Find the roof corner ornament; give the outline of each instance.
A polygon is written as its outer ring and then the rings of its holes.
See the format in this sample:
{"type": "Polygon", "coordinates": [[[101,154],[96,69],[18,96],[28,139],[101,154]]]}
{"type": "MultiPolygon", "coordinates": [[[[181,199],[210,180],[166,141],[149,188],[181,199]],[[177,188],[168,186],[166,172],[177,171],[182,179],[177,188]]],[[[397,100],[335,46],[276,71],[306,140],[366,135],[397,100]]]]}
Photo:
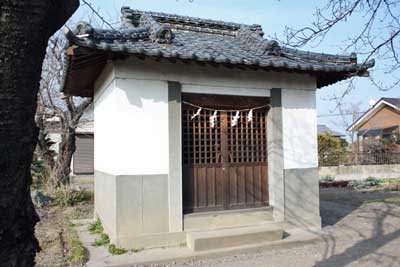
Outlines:
{"type": "Polygon", "coordinates": [[[174,39],[174,35],[170,27],[170,26],[165,25],[161,25],[155,32],[151,34],[151,39],[152,37],[153,41],[164,44],[171,44],[173,39],[174,39]]]}
{"type": "Polygon", "coordinates": [[[263,37],[265,33],[264,32],[261,25],[253,25],[255,30],[254,31],[261,37],[263,37]]]}
{"type": "Polygon", "coordinates": [[[171,44],[173,39],[174,39],[174,34],[171,29],[170,25],[166,24],[161,24],[154,19],[151,15],[147,14],[143,14],[140,19],[140,25],[141,25],[149,27],[150,37],[153,42],[156,42],[162,44],[171,44]]]}
{"type": "Polygon", "coordinates": [[[369,60],[365,63],[365,64],[367,68],[371,68],[375,66],[375,59],[371,59],[369,60]]]}
{"type": "Polygon", "coordinates": [[[350,59],[350,63],[355,64],[357,64],[357,54],[354,52],[352,52],[349,57],[350,59]]]}
{"type": "Polygon", "coordinates": [[[77,25],[75,31],[74,29],[74,34],[78,37],[82,36],[86,37],[92,35],[94,31],[93,27],[88,23],[86,22],[79,22],[77,25]]]}
{"type": "Polygon", "coordinates": [[[267,55],[273,55],[277,56],[281,55],[281,50],[282,50],[279,44],[276,40],[265,41],[265,51],[267,55]]]}

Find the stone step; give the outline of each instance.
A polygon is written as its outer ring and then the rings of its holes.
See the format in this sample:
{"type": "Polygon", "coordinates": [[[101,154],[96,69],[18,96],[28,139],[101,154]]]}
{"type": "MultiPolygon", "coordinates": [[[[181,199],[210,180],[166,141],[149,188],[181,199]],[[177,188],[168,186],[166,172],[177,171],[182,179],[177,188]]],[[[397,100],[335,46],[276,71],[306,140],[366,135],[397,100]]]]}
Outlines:
{"type": "Polygon", "coordinates": [[[201,251],[219,249],[235,247],[279,240],[283,239],[283,229],[275,225],[267,224],[265,225],[261,225],[245,227],[240,227],[225,229],[187,232],[187,246],[194,251],[201,251]]]}

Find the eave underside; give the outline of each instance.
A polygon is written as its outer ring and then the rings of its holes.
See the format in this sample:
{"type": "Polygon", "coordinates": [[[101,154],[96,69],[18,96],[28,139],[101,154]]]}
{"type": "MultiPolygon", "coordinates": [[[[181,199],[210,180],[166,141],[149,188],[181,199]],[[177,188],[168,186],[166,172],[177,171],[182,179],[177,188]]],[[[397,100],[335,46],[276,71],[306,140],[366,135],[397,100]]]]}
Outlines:
{"type": "MultiPolygon", "coordinates": [[[[153,59],[159,62],[171,62],[175,63],[178,61],[188,64],[196,64],[200,66],[211,68],[221,68],[225,67],[230,69],[235,68],[240,70],[269,71],[292,73],[297,73],[308,74],[316,77],[317,88],[319,88],[330,85],[353,76],[346,72],[314,72],[297,70],[289,70],[284,68],[268,67],[259,67],[239,64],[233,65],[231,64],[199,62],[195,61],[179,59],[169,59],[152,56],[118,53],[112,53],[99,50],[80,47],[70,47],[68,50],[69,63],[65,79],[65,85],[62,92],[67,95],[86,97],[93,97],[94,88],[94,84],[104,68],[108,60],[116,60],[131,57],[137,60],[153,59]]],[[[367,71],[364,75],[368,75],[367,71]]]]}

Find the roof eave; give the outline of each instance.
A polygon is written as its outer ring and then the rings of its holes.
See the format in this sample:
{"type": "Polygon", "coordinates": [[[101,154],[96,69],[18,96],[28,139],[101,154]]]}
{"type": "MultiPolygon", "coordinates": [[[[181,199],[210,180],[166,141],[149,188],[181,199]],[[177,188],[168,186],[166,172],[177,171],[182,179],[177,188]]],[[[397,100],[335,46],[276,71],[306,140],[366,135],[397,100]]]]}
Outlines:
{"type": "Polygon", "coordinates": [[[377,112],[380,110],[382,105],[386,105],[391,107],[396,110],[400,112],[400,107],[398,107],[382,99],[380,99],[374,106],[369,109],[362,115],[351,125],[347,128],[347,131],[353,131],[357,128],[363,123],[377,112]]]}

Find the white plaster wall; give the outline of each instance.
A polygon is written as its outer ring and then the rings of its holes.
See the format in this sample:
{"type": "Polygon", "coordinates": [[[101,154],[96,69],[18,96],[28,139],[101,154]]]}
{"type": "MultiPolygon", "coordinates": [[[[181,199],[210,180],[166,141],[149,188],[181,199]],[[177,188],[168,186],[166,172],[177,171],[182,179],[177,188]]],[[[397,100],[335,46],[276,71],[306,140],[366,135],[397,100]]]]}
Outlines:
{"type": "Polygon", "coordinates": [[[306,74],[229,69],[222,67],[217,68],[195,64],[160,62],[148,59],[142,61],[133,58],[123,61],[117,61],[107,66],[102,76],[98,79],[95,97],[95,132],[100,135],[95,137],[95,168],[101,171],[119,175],[150,174],[163,174],[168,173],[168,88],[167,81],[176,81],[181,83],[183,92],[208,93],[239,95],[270,96],[270,88],[282,88],[283,124],[284,139],[283,143],[285,156],[284,169],[317,167],[316,112],[315,90],[316,86],[315,78],[306,74]]]}
{"type": "Polygon", "coordinates": [[[102,91],[102,95],[96,100],[95,109],[95,169],[101,171],[116,175],[155,174],[164,174],[168,173],[168,90],[166,82],[158,81],[127,79],[122,79],[116,78],[106,89],[102,91]]]}
{"type": "MultiPolygon", "coordinates": [[[[231,93],[234,90],[238,91],[239,96],[248,89],[260,89],[264,90],[272,88],[279,88],[312,90],[316,89],[315,78],[307,74],[302,74],[279,72],[272,72],[248,70],[242,70],[233,68],[217,67],[213,67],[209,65],[190,64],[179,62],[173,63],[166,61],[159,62],[150,59],[142,60],[132,58],[127,60],[114,62],[116,67],[114,75],[118,78],[124,78],[144,80],[151,80],[174,81],[179,82],[188,90],[201,90],[197,92],[202,92],[201,88],[217,91],[224,89],[231,93]]],[[[266,94],[270,94],[267,90],[266,94]]]]}
{"type": "Polygon", "coordinates": [[[270,97],[270,89],[264,88],[265,89],[257,88],[248,88],[228,86],[216,86],[198,85],[184,84],[182,87],[182,93],[199,93],[206,94],[229,95],[249,96],[266,97],[270,97]]]}
{"type": "Polygon", "coordinates": [[[284,169],[307,168],[311,168],[318,167],[317,132],[317,122],[316,99],[316,90],[296,90],[282,89],[282,121],[283,143],[284,165],[284,169]]]}

